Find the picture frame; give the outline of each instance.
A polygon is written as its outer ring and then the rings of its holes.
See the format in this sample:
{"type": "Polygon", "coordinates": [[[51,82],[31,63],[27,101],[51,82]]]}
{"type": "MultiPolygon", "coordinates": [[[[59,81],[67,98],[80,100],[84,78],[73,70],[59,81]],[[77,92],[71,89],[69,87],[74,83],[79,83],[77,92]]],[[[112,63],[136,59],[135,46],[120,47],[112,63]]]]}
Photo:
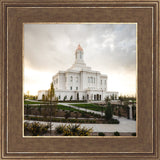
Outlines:
{"type": "Polygon", "coordinates": [[[0,61],[1,67],[1,77],[0,81],[1,85],[1,96],[0,100],[1,104],[1,122],[0,126],[1,130],[1,159],[114,159],[119,159],[160,160],[160,134],[159,130],[160,126],[159,105],[159,38],[159,0],[151,1],[126,0],[122,1],[116,0],[112,1],[106,0],[103,1],[99,0],[68,0],[58,0],[1,0],[1,12],[0,21],[2,22],[0,25],[0,46],[1,56],[0,61]],[[59,23],[108,23],[124,23],[134,22],[138,24],[137,40],[138,42],[136,65],[137,65],[137,120],[137,136],[133,137],[112,137],[108,136],[102,137],[31,137],[23,137],[23,101],[23,23],[52,23],[50,22],[59,23]]]}

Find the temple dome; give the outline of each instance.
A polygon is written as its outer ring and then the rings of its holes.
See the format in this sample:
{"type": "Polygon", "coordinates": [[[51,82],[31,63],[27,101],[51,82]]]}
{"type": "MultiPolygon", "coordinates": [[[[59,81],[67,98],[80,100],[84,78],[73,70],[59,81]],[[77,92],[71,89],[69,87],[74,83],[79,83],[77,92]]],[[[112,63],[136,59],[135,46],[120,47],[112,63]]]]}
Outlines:
{"type": "Polygon", "coordinates": [[[81,44],[79,44],[76,50],[77,51],[78,50],[83,51],[82,47],[79,45],[81,44]]]}

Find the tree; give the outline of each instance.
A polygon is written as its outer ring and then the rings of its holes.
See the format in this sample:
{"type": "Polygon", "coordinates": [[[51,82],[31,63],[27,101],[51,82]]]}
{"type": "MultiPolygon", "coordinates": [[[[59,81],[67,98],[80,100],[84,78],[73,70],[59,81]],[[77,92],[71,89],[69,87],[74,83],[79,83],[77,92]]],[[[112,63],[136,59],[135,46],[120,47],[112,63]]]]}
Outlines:
{"type": "Polygon", "coordinates": [[[48,91],[48,97],[50,101],[50,103],[53,99],[55,95],[55,92],[53,82],[52,82],[50,86],[50,89],[48,91]]]}
{"type": "Polygon", "coordinates": [[[118,107],[118,116],[121,117],[121,114],[120,107],[118,107]]]}
{"type": "Polygon", "coordinates": [[[67,97],[66,95],[63,100],[64,102],[67,98],[67,97]]]}
{"type": "Polygon", "coordinates": [[[73,97],[73,96],[71,96],[70,99],[71,102],[73,97]]]}
{"type": "Polygon", "coordinates": [[[27,95],[29,98],[29,91],[27,91],[27,95]]]}
{"type": "Polygon", "coordinates": [[[122,106],[123,98],[122,96],[119,96],[120,103],[122,106]]]}
{"type": "Polygon", "coordinates": [[[113,100],[115,99],[114,94],[111,95],[111,96],[112,101],[113,100]]]}
{"type": "Polygon", "coordinates": [[[50,89],[48,91],[48,98],[50,102],[50,134],[51,136],[51,131],[52,123],[51,125],[52,116],[55,116],[56,114],[56,108],[58,99],[55,97],[55,92],[53,82],[52,82],[50,86],[50,89]],[[54,101],[53,103],[53,99],[54,97],[54,101]],[[52,115],[53,114],[55,115],[52,115]]]}
{"type": "Polygon", "coordinates": [[[113,112],[112,107],[110,102],[108,102],[107,105],[105,112],[105,119],[107,120],[111,120],[113,116],[113,112]]]}
{"type": "Polygon", "coordinates": [[[42,97],[42,101],[45,101],[45,95],[43,93],[42,97]]]}
{"type": "Polygon", "coordinates": [[[110,100],[109,96],[108,95],[105,99],[106,105],[110,100]]]}

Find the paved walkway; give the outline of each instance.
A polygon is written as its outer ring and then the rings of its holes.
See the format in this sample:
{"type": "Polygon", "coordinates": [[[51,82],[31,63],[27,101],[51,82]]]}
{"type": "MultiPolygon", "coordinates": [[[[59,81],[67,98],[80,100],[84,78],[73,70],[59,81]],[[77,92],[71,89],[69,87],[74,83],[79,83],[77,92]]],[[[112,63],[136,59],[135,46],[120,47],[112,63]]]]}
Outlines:
{"type": "MultiPolygon", "coordinates": [[[[136,121],[132,120],[122,117],[113,116],[113,118],[118,119],[120,122],[120,124],[81,124],[82,128],[83,126],[85,127],[94,129],[93,130],[93,132],[116,132],[114,131],[123,132],[136,132],[136,121]]],[[[102,115],[102,113],[100,112],[87,109],[73,106],[73,104],[76,104],[74,103],[57,103],[59,104],[70,107],[81,110],[88,112],[91,112],[102,115]]],[[[70,123],[66,123],[52,122],[52,130],[54,130],[56,126],[60,125],[61,124],[70,124],[70,123]]],[[[49,123],[48,122],[44,122],[40,121],[40,123],[45,124],[49,123]]],[[[31,123],[36,121],[31,121],[25,120],[25,121],[31,123]]],[[[74,124],[76,123],[71,123],[73,124],[74,124]]],[[[36,122],[38,122],[37,120],[36,122]]],[[[103,114],[104,116],[104,113],[103,114]]]]}
{"type": "MultiPolygon", "coordinates": [[[[73,106],[74,104],[78,104],[76,103],[57,103],[61,105],[62,105],[76,109],[87,112],[91,112],[97,114],[102,115],[102,113],[103,112],[95,111],[84,108],[73,106]]],[[[103,113],[104,116],[106,114],[104,113],[103,113]]],[[[82,104],[81,102],[80,104],[82,104]]],[[[84,104],[86,104],[85,102],[84,104]]]]}
{"type": "MultiPolygon", "coordinates": [[[[114,131],[123,132],[136,132],[136,124],[135,120],[134,123],[132,120],[128,120],[126,123],[126,119],[122,118],[120,120],[120,124],[80,124],[82,128],[83,126],[85,127],[94,129],[93,130],[93,132],[116,132],[114,131]]],[[[55,130],[55,127],[59,125],[63,125],[61,124],[65,125],[70,124],[70,123],[66,123],[52,122],[52,130],[55,130]]],[[[36,121],[25,120],[25,122],[33,123],[34,122],[38,122],[42,124],[48,124],[48,122],[36,121]]],[[[76,123],[71,123],[73,124],[74,124],[76,123]]]]}
{"type": "MultiPolygon", "coordinates": [[[[85,125],[87,127],[93,126],[93,130],[96,132],[112,132],[116,131],[123,132],[136,132],[136,122],[135,120],[131,120],[123,117],[113,116],[114,119],[118,119],[120,122],[120,124],[84,124],[81,126],[85,125]]],[[[87,109],[74,106],[73,105],[77,103],[58,103],[72,108],[73,108],[88,112],[92,112],[96,114],[103,115],[103,116],[106,114],[98,111],[95,111],[87,109]]]]}

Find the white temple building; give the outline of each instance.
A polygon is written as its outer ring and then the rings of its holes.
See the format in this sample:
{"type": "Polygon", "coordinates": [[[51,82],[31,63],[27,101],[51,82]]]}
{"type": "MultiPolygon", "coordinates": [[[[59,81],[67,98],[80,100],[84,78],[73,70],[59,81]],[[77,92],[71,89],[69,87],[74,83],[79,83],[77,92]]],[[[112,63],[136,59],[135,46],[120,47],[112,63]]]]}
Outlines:
{"type": "MultiPolygon", "coordinates": [[[[78,47],[75,52],[75,63],[70,68],[65,71],[60,71],[55,75],[53,76],[52,80],[54,85],[56,98],[57,96],[59,101],[60,100],[84,100],[99,101],[103,100],[108,96],[113,96],[113,95],[118,98],[118,92],[112,92],[107,90],[107,79],[108,79],[107,75],[102,74],[98,71],[93,71],[90,67],[86,66],[86,65],[83,58],[84,58],[84,52],[80,45],[78,45],[78,47]]],[[[47,96],[48,93],[47,90],[40,90],[42,91],[38,91],[38,100],[42,100],[43,96],[47,96]]]]}

